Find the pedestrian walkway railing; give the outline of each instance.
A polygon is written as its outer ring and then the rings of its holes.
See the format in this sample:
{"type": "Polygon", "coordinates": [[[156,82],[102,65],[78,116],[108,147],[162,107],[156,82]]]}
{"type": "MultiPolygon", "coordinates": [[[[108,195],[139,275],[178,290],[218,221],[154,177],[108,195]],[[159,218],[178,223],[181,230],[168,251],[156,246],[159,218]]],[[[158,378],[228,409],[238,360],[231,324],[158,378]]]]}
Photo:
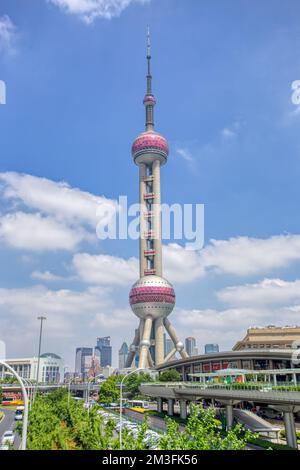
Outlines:
{"type": "Polygon", "coordinates": [[[280,393],[299,392],[300,396],[300,386],[275,386],[271,384],[267,383],[244,383],[222,384],[216,384],[189,382],[151,382],[149,383],[143,383],[142,386],[157,387],[161,388],[184,389],[215,389],[219,390],[242,391],[257,391],[266,393],[271,391],[280,394],[280,393]]]}

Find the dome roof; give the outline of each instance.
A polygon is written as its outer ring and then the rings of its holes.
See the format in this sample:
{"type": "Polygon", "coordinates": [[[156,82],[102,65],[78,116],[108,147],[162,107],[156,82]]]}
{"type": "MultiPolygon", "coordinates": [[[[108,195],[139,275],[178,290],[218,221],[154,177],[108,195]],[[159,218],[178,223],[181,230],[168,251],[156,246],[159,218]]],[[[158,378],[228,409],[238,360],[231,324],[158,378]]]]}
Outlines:
{"type": "Polygon", "coordinates": [[[132,288],[129,295],[130,304],[132,309],[137,316],[144,318],[148,315],[150,315],[155,318],[167,316],[174,308],[176,298],[174,290],[171,284],[163,278],[153,275],[144,276],[135,283],[132,288]]]}
{"type": "Polygon", "coordinates": [[[49,358],[61,360],[61,357],[54,353],[48,352],[46,353],[44,353],[39,356],[42,358],[49,358]]]}
{"type": "Polygon", "coordinates": [[[139,154],[145,151],[157,151],[163,154],[165,158],[167,158],[169,151],[167,140],[159,134],[153,131],[149,131],[141,134],[136,138],[132,146],[132,154],[134,158],[139,154]]]}

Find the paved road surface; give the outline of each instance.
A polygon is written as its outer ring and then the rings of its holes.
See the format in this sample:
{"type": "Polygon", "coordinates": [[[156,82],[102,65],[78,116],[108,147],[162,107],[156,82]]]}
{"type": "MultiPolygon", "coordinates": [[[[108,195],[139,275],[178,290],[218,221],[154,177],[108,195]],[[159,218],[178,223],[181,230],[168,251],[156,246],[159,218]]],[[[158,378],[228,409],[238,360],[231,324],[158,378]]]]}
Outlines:
{"type": "MultiPolygon", "coordinates": [[[[0,410],[4,413],[4,417],[0,423],[0,438],[2,441],[2,437],[5,431],[14,429],[16,425],[16,423],[14,419],[15,415],[15,411],[13,409],[5,408],[0,408],[0,410]]],[[[20,447],[21,439],[21,437],[16,433],[15,443],[14,444],[14,448],[17,449],[20,447]]]]}

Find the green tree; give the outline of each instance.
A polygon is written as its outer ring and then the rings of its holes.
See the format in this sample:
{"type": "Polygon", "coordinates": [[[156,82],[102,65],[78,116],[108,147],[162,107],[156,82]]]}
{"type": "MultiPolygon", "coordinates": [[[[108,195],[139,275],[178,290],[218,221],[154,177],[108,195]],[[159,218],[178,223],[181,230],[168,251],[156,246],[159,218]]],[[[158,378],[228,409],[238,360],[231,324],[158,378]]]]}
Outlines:
{"type": "Polygon", "coordinates": [[[118,402],[120,398],[120,389],[119,385],[123,377],[124,376],[117,376],[113,375],[109,377],[108,377],[102,385],[101,385],[99,393],[99,402],[101,403],[108,404],[112,402],[118,402]]]}
{"type": "Polygon", "coordinates": [[[127,398],[131,399],[138,398],[142,398],[139,388],[142,383],[150,382],[154,381],[148,373],[141,372],[143,373],[129,375],[124,381],[123,384],[124,390],[124,394],[127,398]]]}
{"type": "Polygon", "coordinates": [[[171,369],[163,372],[159,375],[159,381],[164,382],[178,382],[181,380],[181,376],[179,372],[175,369],[171,369]]]}
{"type": "Polygon", "coordinates": [[[160,444],[161,449],[166,450],[241,450],[245,448],[246,443],[252,435],[249,431],[244,432],[240,425],[236,426],[225,435],[221,433],[220,427],[220,423],[215,416],[215,410],[211,408],[204,410],[202,406],[191,405],[190,415],[187,421],[187,425],[183,428],[176,422],[170,418],[166,418],[167,431],[161,439],[160,444]]]}

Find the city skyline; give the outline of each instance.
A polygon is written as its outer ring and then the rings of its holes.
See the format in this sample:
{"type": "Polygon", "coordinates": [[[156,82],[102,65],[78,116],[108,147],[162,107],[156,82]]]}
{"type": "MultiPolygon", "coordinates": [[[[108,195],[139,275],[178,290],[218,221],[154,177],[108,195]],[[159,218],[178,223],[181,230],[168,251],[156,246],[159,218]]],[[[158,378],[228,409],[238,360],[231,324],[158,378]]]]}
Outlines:
{"type": "Polygon", "coordinates": [[[138,248],[135,240],[100,241],[96,236],[96,207],[107,204],[113,211],[119,195],[127,195],[129,204],[137,202],[137,186],[129,147],[143,121],[141,98],[144,93],[144,41],[146,26],[150,23],[154,51],[155,92],[158,97],[159,129],[169,139],[170,151],[167,172],[162,172],[163,200],[168,203],[205,203],[205,244],[202,250],[190,253],[185,247],[186,240],[165,242],[163,246],[164,275],[175,287],[177,300],[171,319],[180,337],[195,336],[200,352],[206,343],[218,343],[221,350],[231,349],[251,325],[300,324],[300,222],[297,216],[299,196],[299,107],[292,102],[292,83],[300,77],[296,52],[300,45],[298,19],[299,5],[291,0],[283,7],[281,1],[273,0],[271,12],[267,2],[254,1],[243,7],[229,0],[227,4],[177,1],[175,9],[171,0],[134,2],[108,19],[100,12],[88,21],[79,12],[67,13],[51,1],[28,1],[25,6],[15,0],[3,0],[0,9],[0,79],[6,82],[6,105],[0,105],[1,152],[0,165],[0,339],[6,343],[8,357],[31,357],[37,355],[38,315],[47,314],[42,350],[55,352],[72,365],[76,344],[89,344],[96,334],[111,336],[114,349],[113,365],[117,365],[119,348],[124,340],[129,344],[136,323],[128,305],[128,289],[138,277],[138,248]]]}

